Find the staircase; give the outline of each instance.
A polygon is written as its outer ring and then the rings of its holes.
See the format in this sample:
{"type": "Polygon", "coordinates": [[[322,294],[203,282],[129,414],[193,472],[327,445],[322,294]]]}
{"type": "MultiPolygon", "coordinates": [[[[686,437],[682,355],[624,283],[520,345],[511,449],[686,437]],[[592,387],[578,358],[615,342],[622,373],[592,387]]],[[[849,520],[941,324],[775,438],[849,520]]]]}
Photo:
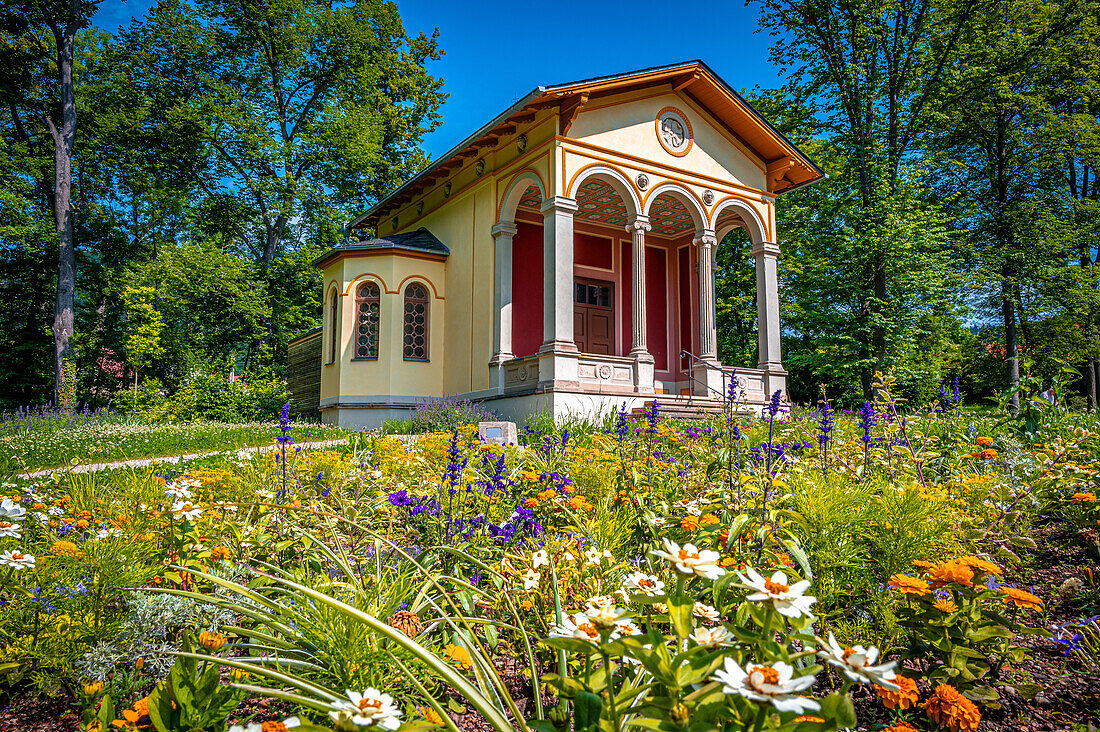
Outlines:
{"type": "Polygon", "coordinates": [[[702,420],[723,414],[723,406],[721,401],[717,399],[708,399],[697,396],[691,399],[685,395],[656,395],[654,399],[645,402],[644,407],[635,407],[631,414],[636,419],[643,419],[643,413],[651,409],[656,402],[659,416],[666,419],[695,420],[702,420]]]}

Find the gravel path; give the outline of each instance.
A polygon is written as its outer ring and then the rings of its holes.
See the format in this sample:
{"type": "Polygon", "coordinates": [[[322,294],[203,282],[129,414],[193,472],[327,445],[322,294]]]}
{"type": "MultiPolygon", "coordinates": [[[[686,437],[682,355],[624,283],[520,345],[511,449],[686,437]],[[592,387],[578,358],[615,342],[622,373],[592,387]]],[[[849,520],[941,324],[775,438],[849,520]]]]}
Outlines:
{"type": "MultiPolygon", "coordinates": [[[[88,464],[73,466],[63,466],[19,474],[19,478],[30,479],[47,476],[57,472],[73,472],[77,473],[96,472],[109,469],[132,467],[146,467],[155,462],[160,463],[172,463],[226,453],[259,453],[277,449],[279,445],[265,445],[261,446],[224,450],[220,450],[169,456],[143,458],[112,462],[88,464]]],[[[316,448],[347,444],[348,439],[342,439],[297,443],[293,443],[294,447],[305,449],[316,448]]]]}

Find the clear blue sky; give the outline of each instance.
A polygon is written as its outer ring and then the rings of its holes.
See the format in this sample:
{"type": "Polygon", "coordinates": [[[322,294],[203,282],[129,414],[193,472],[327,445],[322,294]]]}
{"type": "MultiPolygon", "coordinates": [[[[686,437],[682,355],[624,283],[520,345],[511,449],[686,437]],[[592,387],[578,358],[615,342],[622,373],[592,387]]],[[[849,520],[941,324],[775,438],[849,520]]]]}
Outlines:
{"type": "MultiPolygon", "coordinates": [[[[442,109],[443,124],[425,139],[425,148],[435,159],[539,84],[548,85],[700,58],[736,89],[779,85],[777,71],[767,60],[771,37],[756,31],[757,6],[745,7],[743,1],[678,3],[638,0],[634,2],[550,2],[472,3],[459,0],[397,0],[407,33],[440,31],[440,43],[447,54],[428,68],[434,75],[443,77],[449,97],[442,109]]],[[[140,16],[154,3],[150,0],[103,0],[94,22],[110,32],[140,16]]]]}

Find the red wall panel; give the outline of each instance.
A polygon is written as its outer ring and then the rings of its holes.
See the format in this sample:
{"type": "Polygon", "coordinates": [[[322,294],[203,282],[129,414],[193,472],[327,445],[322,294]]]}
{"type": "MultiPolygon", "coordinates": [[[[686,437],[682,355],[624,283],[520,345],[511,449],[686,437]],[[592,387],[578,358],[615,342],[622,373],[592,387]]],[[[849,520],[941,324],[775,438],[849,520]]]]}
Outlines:
{"type": "Polygon", "coordinates": [[[621,307],[619,315],[619,321],[621,325],[621,339],[622,347],[620,355],[625,355],[629,353],[633,345],[632,326],[632,244],[628,242],[622,242],[620,287],[621,299],[621,307]]]}
{"type": "Polygon", "coordinates": [[[517,231],[513,238],[512,305],[513,335],[513,352],[516,357],[531,355],[537,352],[543,341],[543,226],[523,222],[516,222],[517,231]]]}
{"type": "Polygon", "coordinates": [[[666,250],[646,246],[645,251],[646,287],[646,313],[647,347],[655,361],[655,371],[669,371],[668,350],[668,306],[666,250]]]}
{"type": "Polygon", "coordinates": [[[594,267],[611,270],[613,265],[612,241],[608,238],[577,232],[574,235],[574,261],[576,265],[594,267]]]}
{"type": "MultiPolygon", "coordinates": [[[[681,247],[678,251],[679,329],[679,350],[693,351],[691,319],[691,270],[689,262],[690,247],[681,247]]],[[[678,359],[680,372],[686,372],[688,367],[688,358],[678,359]]]]}

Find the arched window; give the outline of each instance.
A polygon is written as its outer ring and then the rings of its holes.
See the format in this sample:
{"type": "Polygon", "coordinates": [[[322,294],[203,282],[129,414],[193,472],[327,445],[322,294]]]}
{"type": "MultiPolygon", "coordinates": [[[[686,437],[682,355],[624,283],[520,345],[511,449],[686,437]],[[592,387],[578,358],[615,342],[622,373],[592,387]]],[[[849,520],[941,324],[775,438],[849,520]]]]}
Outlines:
{"type": "Polygon", "coordinates": [[[356,298],[357,325],[355,359],[378,359],[378,354],[380,323],[380,291],[378,285],[372,282],[363,283],[358,289],[356,298]]]}
{"type": "Polygon", "coordinates": [[[429,360],[428,339],[429,317],[429,294],[427,289],[424,285],[414,282],[405,287],[404,299],[403,360],[423,361],[429,360]]]}
{"type": "Polygon", "coordinates": [[[337,359],[339,339],[338,308],[338,295],[337,290],[333,288],[330,294],[329,315],[330,343],[328,364],[334,363],[337,359]]]}

